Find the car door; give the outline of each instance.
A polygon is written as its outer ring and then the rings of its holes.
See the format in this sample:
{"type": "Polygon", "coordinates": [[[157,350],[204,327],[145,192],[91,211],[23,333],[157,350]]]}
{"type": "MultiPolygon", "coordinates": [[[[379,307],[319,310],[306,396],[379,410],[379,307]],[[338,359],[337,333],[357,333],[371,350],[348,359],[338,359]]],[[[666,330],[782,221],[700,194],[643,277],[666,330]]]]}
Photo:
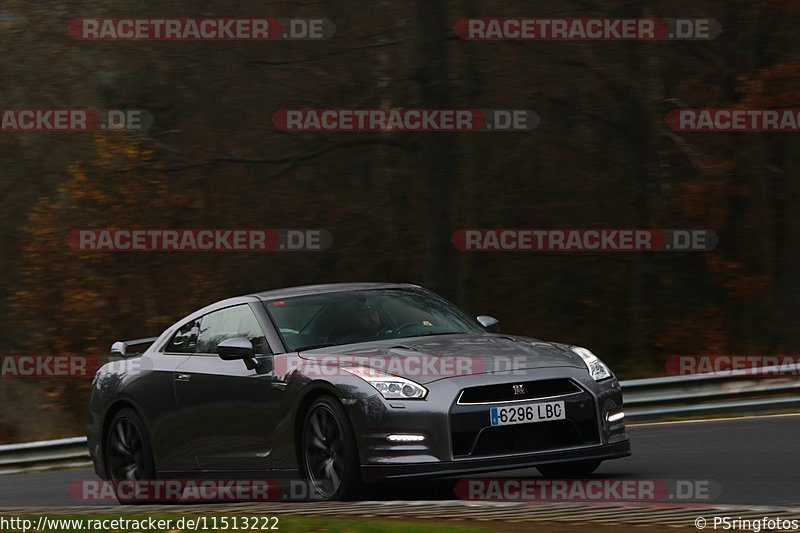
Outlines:
{"type": "Polygon", "coordinates": [[[269,469],[271,462],[272,436],[280,390],[272,386],[272,373],[264,370],[272,365],[251,370],[240,360],[224,361],[215,353],[217,345],[224,340],[241,336],[252,341],[258,358],[263,361],[272,359],[263,329],[249,304],[241,304],[214,311],[201,318],[195,353],[177,368],[175,374],[175,391],[185,442],[202,469],[208,471],[252,471],[269,469]]]}
{"type": "Polygon", "coordinates": [[[200,323],[199,319],[192,319],[178,327],[164,347],[161,353],[156,353],[151,358],[154,367],[153,372],[148,373],[148,379],[140,385],[136,384],[137,390],[131,392],[139,399],[141,405],[150,406],[145,409],[159,415],[152,415],[150,435],[153,453],[160,471],[167,473],[171,472],[196,471],[199,467],[185,437],[174,391],[174,375],[178,368],[187,361],[195,350],[200,323]]]}

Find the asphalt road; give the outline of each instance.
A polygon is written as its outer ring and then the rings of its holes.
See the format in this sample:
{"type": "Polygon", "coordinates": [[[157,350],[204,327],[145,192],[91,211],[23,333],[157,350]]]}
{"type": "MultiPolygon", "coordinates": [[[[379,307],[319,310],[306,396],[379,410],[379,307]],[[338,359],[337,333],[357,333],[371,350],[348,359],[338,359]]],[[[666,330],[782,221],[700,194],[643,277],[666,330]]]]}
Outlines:
{"type": "MultiPolygon", "coordinates": [[[[603,463],[594,478],[710,481],[718,494],[708,503],[721,504],[788,506],[800,505],[800,463],[795,457],[800,441],[800,414],[766,417],[640,425],[629,427],[633,450],[632,457],[603,463]]],[[[72,483],[95,478],[89,469],[0,476],[0,507],[86,505],[70,496],[69,488],[72,483]]],[[[452,481],[426,481],[396,484],[371,490],[368,499],[389,500],[456,500],[452,481]]],[[[536,470],[517,470],[482,476],[494,478],[540,478],[536,470]]]]}

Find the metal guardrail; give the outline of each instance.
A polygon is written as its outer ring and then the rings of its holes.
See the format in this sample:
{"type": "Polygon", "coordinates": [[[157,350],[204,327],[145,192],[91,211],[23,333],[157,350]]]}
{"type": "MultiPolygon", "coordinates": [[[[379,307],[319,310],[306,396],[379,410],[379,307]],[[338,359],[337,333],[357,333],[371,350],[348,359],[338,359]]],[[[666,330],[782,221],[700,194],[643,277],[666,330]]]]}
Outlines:
{"type": "MultiPolygon", "coordinates": [[[[622,381],[626,420],[639,421],[731,414],[742,415],[779,411],[800,410],[800,380],[796,376],[800,371],[800,365],[782,366],[685,376],[675,376],[622,381]]],[[[86,445],[86,436],[63,439],[5,445],[0,445],[0,473],[4,473],[69,466],[85,466],[89,464],[89,454],[86,445]]]]}
{"type": "Polygon", "coordinates": [[[624,398],[626,420],[640,421],[670,418],[676,419],[699,416],[727,415],[731,414],[744,415],[766,412],[800,410],[800,365],[795,364],[712,373],[621,381],[624,398]]]}
{"type": "Polygon", "coordinates": [[[32,442],[17,444],[0,445],[0,473],[13,473],[21,471],[36,470],[69,466],[84,466],[90,464],[86,436],[53,440],[32,442]]]}

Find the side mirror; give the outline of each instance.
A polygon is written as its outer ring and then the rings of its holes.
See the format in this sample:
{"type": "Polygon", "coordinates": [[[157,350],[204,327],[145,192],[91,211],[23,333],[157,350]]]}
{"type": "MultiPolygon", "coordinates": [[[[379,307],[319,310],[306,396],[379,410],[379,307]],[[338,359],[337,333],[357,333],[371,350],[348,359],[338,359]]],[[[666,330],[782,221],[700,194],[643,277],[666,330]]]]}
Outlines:
{"type": "Polygon", "coordinates": [[[255,357],[255,351],[251,341],[245,338],[230,338],[219,343],[216,350],[220,358],[224,360],[232,360],[249,359],[255,357]]]}
{"type": "Polygon", "coordinates": [[[255,352],[252,342],[245,338],[233,338],[222,341],[218,345],[216,351],[220,358],[227,361],[234,360],[243,360],[248,370],[255,370],[260,374],[264,374],[272,371],[272,362],[271,358],[257,358],[255,352]]]}
{"type": "Polygon", "coordinates": [[[485,315],[481,315],[477,317],[478,321],[483,327],[487,332],[494,333],[499,333],[499,322],[496,318],[489,316],[485,315]]]}

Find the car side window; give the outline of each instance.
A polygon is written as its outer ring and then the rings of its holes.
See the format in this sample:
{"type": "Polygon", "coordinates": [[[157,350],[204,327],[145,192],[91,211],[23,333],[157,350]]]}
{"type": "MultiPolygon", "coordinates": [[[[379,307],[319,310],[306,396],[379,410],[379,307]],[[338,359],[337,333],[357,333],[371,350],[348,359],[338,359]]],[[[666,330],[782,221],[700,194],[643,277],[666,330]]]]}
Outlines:
{"type": "Polygon", "coordinates": [[[166,347],[164,351],[168,353],[193,353],[196,348],[198,338],[198,334],[200,330],[200,319],[196,319],[182,326],[174,335],[166,347]]]}
{"type": "Polygon", "coordinates": [[[246,338],[252,342],[256,354],[263,355],[270,353],[265,336],[250,306],[245,304],[216,311],[204,316],[201,320],[199,336],[197,340],[196,353],[214,354],[219,343],[228,339],[240,337],[246,338]]]}

